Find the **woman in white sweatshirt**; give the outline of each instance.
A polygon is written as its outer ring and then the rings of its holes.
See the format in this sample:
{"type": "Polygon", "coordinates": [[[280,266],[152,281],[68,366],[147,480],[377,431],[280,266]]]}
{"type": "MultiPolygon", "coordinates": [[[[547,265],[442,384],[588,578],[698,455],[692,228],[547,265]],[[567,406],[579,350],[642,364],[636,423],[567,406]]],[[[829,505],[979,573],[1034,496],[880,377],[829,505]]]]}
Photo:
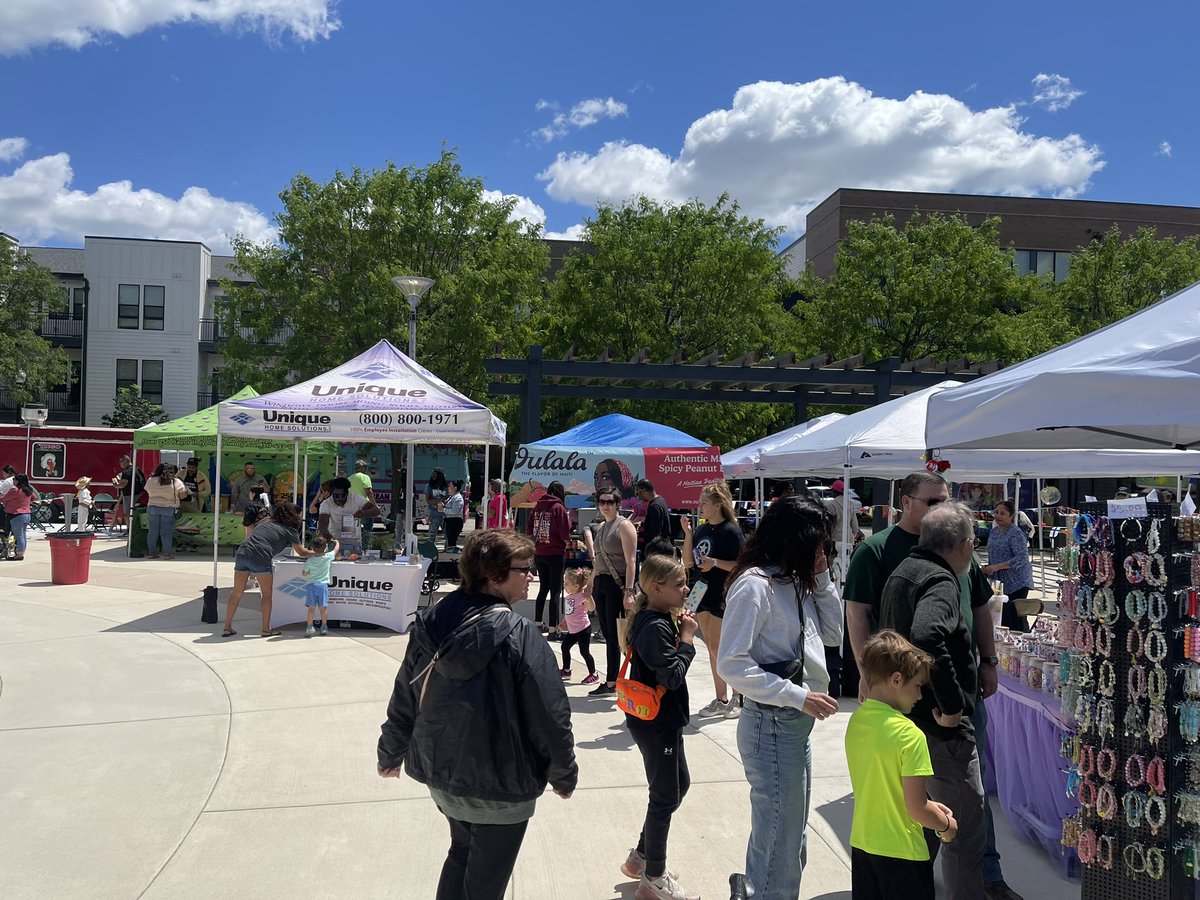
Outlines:
{"type": "MultiPolygon", "coordinates": [[[[811,733],[814,723],[838,712],[837,702],[826,693],[829,683],[823,646],[841,646],[843,631],[843,605],[829,575],[826,554],[830,539],[831,517],[821,503],[792,495],[772,503],[731,574],[717,665],[718,674],[745,700],[738,726],[738,746],[751,790],[751,834],[748,842],[745,881],[752,885],[754,900],[796,900],[806,856],[806,832],[811,790],[811,733]]],[[[735,897],[746,896],[747,886],[738,874],[731,878],[735,897]]]]}

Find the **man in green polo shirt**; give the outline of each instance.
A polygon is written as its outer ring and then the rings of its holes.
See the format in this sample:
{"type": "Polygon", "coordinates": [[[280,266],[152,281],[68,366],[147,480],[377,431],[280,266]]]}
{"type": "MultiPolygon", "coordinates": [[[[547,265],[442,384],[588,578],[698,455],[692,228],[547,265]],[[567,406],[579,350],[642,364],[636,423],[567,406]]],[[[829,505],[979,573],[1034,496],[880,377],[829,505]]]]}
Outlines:
{"type": "MultiPolygon", "coordinates": [[[[368,471],[368,462],[364,459],[357,459],[355,465],[355,472],[349,476],[350,487],[348,492],[361,496],[371,503],[375,503],[372,479],[368,471]]],[[[374,518],[363,517],[361,521],[362,535],[362,546],[364,554],[370,547],[370,538],[373,532],[374,518]]]]}
{"type": "MultiPolygon", "coordinates": [[[[939,474],[917,472],[905,477],[900,487],[902,514],[898,522],[861,542],[851,558],[843,591],[846,609],[847,631],[856,664],[868,639],[879,630],[880,601],[884,584],[893,571],[917,547],[922,521],[929,510],[949,500],[949,485],[939,474]]],[[[981,695],[972,719],[982,767],[986,745],[986,713],[982,699],[996,692],[997,673],[992,619],[985,605],[990,601],[991,591],[976,560],[972,560],[969,571],[959,577],[961,609],[979,659],[979,682],[981,695]]],[[[991,900],[1022,900],[1004,881],[995,844],[993,821],[989,805],[986,811],[988,842],[984,863],[985,894],[991,900]]],[[[858,695],[860,702],[864,699],[864,685],[860,679],[858,695]]]]}

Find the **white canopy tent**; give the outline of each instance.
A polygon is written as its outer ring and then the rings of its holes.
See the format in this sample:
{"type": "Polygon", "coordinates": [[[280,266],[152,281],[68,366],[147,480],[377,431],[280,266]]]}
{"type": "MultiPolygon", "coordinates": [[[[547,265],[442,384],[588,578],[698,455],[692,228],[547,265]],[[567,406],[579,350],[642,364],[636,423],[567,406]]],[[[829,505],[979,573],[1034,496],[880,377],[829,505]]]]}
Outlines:
{"type": "MultiPolygon", "coordinates": [[[[327,441],[504,446],[507,427],[488,408],[466,397],[398,350],[384,339],[367,351],[328,372],[273,393],[219,404],[217,457],[219,461],[222,436],[253,437],[302,441],[327,441]]],[[[412,471],[407,472],[405,529],[409,553],[415,548],[412,520],[412,471]]],[[[489,454],[485,454],[485,484],[490,479],[489,454]]],[[[214,586],[217,567],[214,516],[214,586]]]]}
{"type": "MultiPolygon", "coordinates": [[[[1199,282],[1135,314],[1029,360],[939,394],[929,402],[923,446],[937,449],[957,467],[962,448],[1103,450],[1130,449],[1190,451],[1200,446],[1200,286],[1199,282]]],[[[1144,466],[1120,473],[1141,474],[1144,466]]],[[[1179,474],[1195,474],[1195,467],[1179,474]]]]}
{"type": "Polygon", "coordinates": [[[764,452],[780,450],[796,440],[812,432],[845,418],[844,414],[831,413],[797,425],[722,454],[722,468],[728,478],[773,477],[774,473],[767,470],[763,458],[764,452]]]}

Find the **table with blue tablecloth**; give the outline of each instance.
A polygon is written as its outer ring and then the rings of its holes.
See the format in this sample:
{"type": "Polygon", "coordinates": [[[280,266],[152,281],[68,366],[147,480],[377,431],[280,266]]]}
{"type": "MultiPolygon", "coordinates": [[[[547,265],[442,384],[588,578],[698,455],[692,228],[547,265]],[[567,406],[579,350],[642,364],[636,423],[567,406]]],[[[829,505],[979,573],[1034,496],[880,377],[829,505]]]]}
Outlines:
{"type": "Polygon", "coordinates": [[[1000,673],[998,691],[986,700],[988,719],[987,777],[984,789],[996,794],[1013,831],[1028,842],[1043,848],[1058,865],[1065,876],[1078,877],[1080,869],[1076,850],[1061,845],[1062,820],[1079,812],[1078,799],[1066,795],[1067,770],[1071,762],[1060,755],[1063,733],[1074,730],[1072,725],[1063,715],[1059,699],[1053,695],[1030,689],[1023,682],[1000,673]]]}

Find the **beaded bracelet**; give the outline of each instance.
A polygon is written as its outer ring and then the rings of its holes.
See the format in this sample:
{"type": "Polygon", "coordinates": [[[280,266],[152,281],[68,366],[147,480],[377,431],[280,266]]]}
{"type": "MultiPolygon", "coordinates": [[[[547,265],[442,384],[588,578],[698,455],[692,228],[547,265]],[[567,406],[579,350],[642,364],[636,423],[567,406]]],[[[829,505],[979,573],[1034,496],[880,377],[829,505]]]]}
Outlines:
{"type": "Polygon", "coordinates": [[[1113,866],[1115,850],[1115,837],[1111,835],[1106,835],[1099,838],[1096,857],[1097,861],[1103,869],[1111,870],[1113,866]]]}
{"type": "Polygon", "coordinates": [[[1178,603],[1180,618],[1200,619],[1200,592],[1194,586],[1177,590],[1176,595],[1178,603]]]}
{"type": "Polygon", "coordinates": [[[1111,781],[1115,776],[1117,765],[1117,757],[1115,751],[1111,748],[1103,748],[1096,757],[1096,770],[1099,777],[1106,781],[1111,781]]]}
{"type": "Polygon", "coordinates": [[[1136,701],[1147,695],[1147,674],[1145,669],[1142,665],[1133,664],[1130,668],[1127,674],[1127,688],[1128,696],[1131,701],[1136,701]]]}
{"type": "Polygon", "coordinates": [[[1110,551],[1106,550],[1100,550],[1096,556],[1095,567],[1095,577],[1096,583],[1108,586],[1114,584],[1114,569],[1112,555],[1110,551]]]}
{"type": "Polygon", "coordinates": [[[1193,698],[1200,697],[1200,667],[1186,663],[1176,667],[1183,670],[1183,688],[1186,695],[1193,698]]]}
{"type": "Polygon", "coordinates": [[[1144,529],[1140,520],[1135,518],[1122,520],[1119,530],[1121,535],[1128,542],[1140,540],[1143,535],[1144,529]],[[1136,533],[1131,535],[1126,531],[1129,525],[1136,526],[1136,533]]]}
{"type": "Polygon", "coordinates": [[[1097,677],[1097,692],[1103,696],[1108,697],[1112,697],[1115,691],[1116,681],[1116,674],[1114,666],[1110,660],[1104,659],[1100,664],[1097,677]]]}
{"type": "Polygon", "coordinates": [[[1200,702],[1189,700],[1176,705],[1176,709],[1179,714],[1179,726],[1181,735],[1188,743],[1195,744],[1200,737],[1200,702]]]}
{"type": "Polygon", "coordinates": [[[1105,624],[1103,625],[1098,625],[1094,633],[1094,644],[1097,653],[1106,658],[1111,657],[1114,634],[1112,626],[1105,624]]]}
{"type": "Polygon", "coordinates": [[[1080,622],[1077,628],[1074,636],[1075,646],[1082,654],[1092,654],[1094,643],[1094,635],[1091,626],[1084,622],[1080,622]]]}
{"type": "Polygon", "coordinates": [[[1076,614],[1078,619],[1082,620],[1091,618],[1093,611],[1094,592],[1092,586],[1086,583],[1080,583],[1078,588],[1077,597],[1077,609],[1076,614]]]}
{"type": "Polygon", "coordinates": [[[1093,721],[1094,699],[1094,695],[1089,693],[1085,693],[1080,695],[1077,702],[1075,718],[1080,732],[1085,732],[1091,730],[1093,721]]]}
{"type": "Polygon", "coordinates": [[[1135,625],[1140,623],[1141,619],[1146,616],[1148,608],[1147,598],[1143,591],[1137,590],[1132,590],[1126,595],[1125,602],[1125,610],[1128,617],[1135,625]]]}
{"type": "Polygon", "coordinates": [[[1090,542],[1095,535],[1096,529],[1096,519],[1090,515],[1086,514],[1080,514],[1077,518],[1074,527],[1074,537],[1077,544],[1084,545],[1090,542]]]}
{"type": "Polygon", "coordinates": [[[1147,551],[1151,554],[1157,554],[1161,547],[1160,524],[1160,519],[1152,519],[1150,525],[1147,537],[1147,551]]]}
{"type": "Polygon", "coordinates": [[[1153,624],[1160,624],[1166,619],[1168,611],[1165,593],[1161,591],[1156,591],[1149,594],[1147,610],[1149,621],[1153,624]]]}
{"type": "Polygon", "coordinates": [[[1145,572],[1145,581],[1152,586],[1161,587],[1166,585],[1168,581],[1166,561],[1162,554],[1154,553],[1149,556],[1149,560],[1145,572]]]}
{"type": "Polygon", "coordinates": [[[1168,646],[1166,638],[1163,632],[1158,630],[1151,630],[1145,640],[1145,652],[1146,658],[1152,662],[1161,664],[1165,660],[1168,650],[1168,646]]]}
{"type": "Polygon", "coordinates": [[[1149,711],[1146,727],[1146,734],[1154,745],[1158,745],[1166,735],[1168,726],[1165,710],[1162,706],[1152,706],[1149,711]]]}
{"type": "Polygon", "coordinates": [[[1126,649],[1130,656],[1131,660],[1135,660],[1143,654],[1145,647],[1145,639],[1141,627],[1136,625],[1127,632],[1126,643],[1126,649]]]}
{"type": "Polygon", "coordinates": [[[1078,816],[1072,816],[1063,820],[1061,844],[1066,847],[1076,847],[1080,836],[1080,822],[1078,816]]]}
{"type": "Polygon", "coordinates": [[[1165,865],[1165,856],[1163,850],[1156,847],[1152,847],[1145,851],[1145,873],[1153,880],[1158,880],[1163,877],[1165,865]]]}
{"type": "Polygon", "coordinates": [[[1127,874],[1131,875],[1142,874],[1146,872],[1146,858],[1143,845],[1139,842],[1125,846],[1123,853],[1127,874]]]}
{"type": "Polygon", "coordinates": [[[1096,799],[1096,785],[1089,780],[1085,779],[1080,782],[1078,793],[1078,799],[1081,806],[1086,809],[1090,809],[1095,805],[1096,799]]]}
{"type": "Polygon", "coordinates": [[[1124,732],[1126,737],[1140,737],[1145,731],[1145,712],[1139,704],[1131,703],[1126,708],[1124,719],[1124,732]]]}
{"type": "Polygon", "coordinates": [[[1099,818],[1106,821],[1116,816],[1117,803],[1115,790],[1110,783],[1104,783],[1099,788],[1096,795],[1096,810],[1099,818]]]}
{"type": "Polygon", "coordinates": [[[1140,584],[1146,580],[1146,571],[1149,565],[1149,558],[1147,554],[1141,551],[1135,551],[1125,558],[1123,566],[1126,581],[1130,584],[1140,584]]]}
{"type": "Polygon", "coordinates": [[[1113,700],[1109,698],[1105,698],[1100,700],[1098,704],[1097,721],[1098,722],[1097,729],[1101,737],[1113,735],[1114,730],[1113,722],[1115,714],[1113,700]]]}
{"type": "Polygon", "coordinates": [[[1094,615],[1101,623],[1113,623],[1119,618],[1120,612],[1112,587],[1103,587],[1096,593],[1094,615]]]}
{"type": "Polygon", "coordinates": [[[1145,783],[1146,765],[1145,759],[1139,754],[1132,754],[1127,759],[1124,770],[1125,782],[1130,788],[1135,788],[1145,783]]]}
{"type": "Polygon", "coordinates": [[[1148,788],[1152,793],[1160,796],[1165,794],[1165,763],[1161,756],[1156,755],[1145,765],[1145,782],[1148,788]]]}
{"type": "Polygon", "coordinates": [[[1081,831],[1077,843],[1077,851],[1082,864],[1090,866],[1095,860],[1097,849],[1097,836],[1092,829],[1088,828],[1081,831]]]}
{"type": "Polygon", "coordinates": [[[1152,835],[1157,835],[1159,830],[1165,825],[1167,817],[1167,804],[1161,796],[1150,796],[1146,801],[1144,809],[1145,820],[1150,829],[1152,835]]]}
{"type": "Polygon", "coordinates": [[[1097,557],[1095,551],[1081,551],[1079,556],[1078,569],[1079,575],[1083,578],[1096,578],[1097,557]]]}
{"type": "Polygon", "coordinates": [[[1165,702],[1167,687],[1167,676],[1164,668],[1156,665],[1148,673],[1146,693],[1152,705],[1160,705],[1165,702]]]}
{"type": "Polygon", "coordinates": [[[1123,807],[1126,824],[1131,828],[1139,828],[1144,814],[1145,802],[1145,796],[1138,791],[1128,791],[1123,796],[1121,802],[1123,807]]]}

